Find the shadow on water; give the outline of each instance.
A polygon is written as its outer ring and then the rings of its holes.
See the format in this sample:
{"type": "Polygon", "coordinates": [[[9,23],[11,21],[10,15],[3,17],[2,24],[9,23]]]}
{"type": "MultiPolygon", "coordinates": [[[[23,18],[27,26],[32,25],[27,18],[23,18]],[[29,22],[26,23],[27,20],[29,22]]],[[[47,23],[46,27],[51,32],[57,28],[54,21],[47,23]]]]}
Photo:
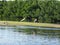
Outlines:
{"type": "Polygon", "coordinates": [[[19,29],[18,27],[16,31],[20,33],[21,32],[26,33],[28,35],[34,35],[38,36],[36,35],[43,36],[47,36],[49,38],[59,38],[60,40],[60,30],[47,30],[34,28],[22,28],[24,29],[20,28],[19,29]]]}
{"type": "Polygon", "coordinates": [[[25,27],[27,28],[24,27],[24,28],[19,27],[21,28],[16,28],[16,30],[14,31],[23,32],[27,34],[31,34],[38,35],[46,35],[44,34],[49,35],[56,35],[54,34],[60,35],[60,28],[46,28],[44,29],[43,27],[41,28],[42,27],[38,28],[33,27],[35,28],[31,27],[33,28],[30,27],[30,28],[25,27]]]}
{"type": "Polygon", "coordinates": [[[19,26],[17,27],[18,26],[14,27],[10,26],[12,27],[8,26],[0,26],[0,29],[4,30],[5,29],[10,30],[16,32],[20,32],[18,33],[22,32],[28,34],[41,35],[46,35],[44,34],[49,35],[53,35],[57,34],[60,35],[60,28],[49,28],[39,27],[27,26],[19,26]]]}

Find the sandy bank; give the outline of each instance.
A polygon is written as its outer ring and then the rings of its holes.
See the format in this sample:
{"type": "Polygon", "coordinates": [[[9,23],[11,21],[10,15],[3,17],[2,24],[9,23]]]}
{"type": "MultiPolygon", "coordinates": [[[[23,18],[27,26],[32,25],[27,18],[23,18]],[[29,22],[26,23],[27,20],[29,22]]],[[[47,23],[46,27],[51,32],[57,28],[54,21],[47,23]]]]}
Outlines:
{"type": "Polygon", "coordinates": [[[40,23],[28,22],[23,22],[11,21],[0,21],[0,26],[22,26],[20,25],[28,26],[26,25],[31,26],[36,26],[47,27],[51,27],[60,28],[60,24],[56,24],[44,23],[40,23]]]}

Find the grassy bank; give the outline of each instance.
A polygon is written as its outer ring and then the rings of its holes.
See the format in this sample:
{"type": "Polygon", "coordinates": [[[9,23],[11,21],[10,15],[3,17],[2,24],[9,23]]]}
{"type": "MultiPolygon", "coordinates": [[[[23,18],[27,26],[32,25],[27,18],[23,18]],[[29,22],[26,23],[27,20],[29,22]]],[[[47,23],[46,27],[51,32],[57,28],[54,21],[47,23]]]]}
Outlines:
{"type": "Polygon", "coordinates": [[[60,28],[60,24],[54,24],[44,23],[40,23],[28,22],[23,22],[11,21],[0,21],[0,25],[5,26],[5,25],[12,26],[18,26],[22,25],[27,26],[25,25],[32,26],[36,26],[47,27],[53,27],[60,28]]]}

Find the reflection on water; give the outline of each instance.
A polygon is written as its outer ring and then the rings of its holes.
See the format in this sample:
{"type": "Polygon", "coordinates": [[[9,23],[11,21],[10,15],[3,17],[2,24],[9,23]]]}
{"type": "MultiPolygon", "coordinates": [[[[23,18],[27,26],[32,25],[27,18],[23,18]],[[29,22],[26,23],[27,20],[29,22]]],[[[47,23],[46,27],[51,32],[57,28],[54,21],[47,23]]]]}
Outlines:
{"type": "Polygon", "coordinates": [[[46,30],[47,29],[43,30],[45,29],[40,29],[41,27],[40,28],[36,27],[31,27],[33,28],[29,27],[31,28],[23,26],[18,27],[14,27],[4,26],[0,26],[0,45],[60,45],[60,30],[56,29],[58,30],[48,30],[50,29],[46,30]]]}

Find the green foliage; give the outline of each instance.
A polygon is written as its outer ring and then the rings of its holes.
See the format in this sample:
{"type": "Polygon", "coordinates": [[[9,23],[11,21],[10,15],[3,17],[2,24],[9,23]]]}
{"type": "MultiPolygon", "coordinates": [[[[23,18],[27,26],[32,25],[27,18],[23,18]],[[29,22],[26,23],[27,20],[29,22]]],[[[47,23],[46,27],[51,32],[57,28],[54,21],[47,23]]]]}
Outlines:
{"type": "MultiPolygon", "coordinates": [[[[38,17],[39,22],[42,22],[45,23],[43,22],[48,23],[60,23],[60,2],[58,1],[51,0],[49,1],[43,1],[39,0],[41,1],[37,0],[32,1],[34,0],[21,1],[23,0],[18,1],[20,0],[16,0],[14,1],[0,1],[0,20],[6,20],[19,21],[24,18],[27,18],[29,16],[33,17],[32,18],[31,22],[32,21],[37,17],[38,17]]],[[[26,20],[27,20],[28,19],[26,19],[26,20]]]]}

